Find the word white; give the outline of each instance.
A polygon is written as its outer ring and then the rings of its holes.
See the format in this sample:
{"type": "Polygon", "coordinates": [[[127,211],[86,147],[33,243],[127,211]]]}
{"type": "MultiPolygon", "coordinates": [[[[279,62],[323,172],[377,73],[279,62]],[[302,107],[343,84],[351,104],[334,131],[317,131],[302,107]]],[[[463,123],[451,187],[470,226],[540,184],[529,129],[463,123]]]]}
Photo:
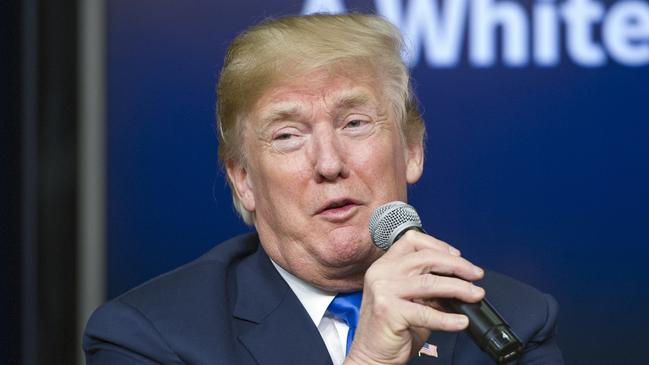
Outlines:
{"type": "MultiPolygon", "coordinates": [[[[405,61],[413,67],[419,62],[422,47],[427,64],[431,67],[454,67],[460,62],[464,40],[468,40],[467,53],[469,64],[476,67],[491,67],[497,62],[499,34],[501,39],[502,63],[510,67],[524,67],[532,62],[538,66],[547,67],[557,66],[561,61],[563,43],[565,43],[565,53],[577,65],[587,67],[604,66],[609,58],[624,66],[640,66],[649,65],[649,3],[638,0],[624,0],[615,2],[607,10],[600,1],[590,0],[536,0],[528,9],[516,1],[476,0],[410,0],[404,8],[401,0],[375,0],[375,11],[399,27],[408,45],[405,61]]],[[[318,12],[343,13],[347,11],[342,0],[305,0],[303,8],[303,14],[318,12]]]]}

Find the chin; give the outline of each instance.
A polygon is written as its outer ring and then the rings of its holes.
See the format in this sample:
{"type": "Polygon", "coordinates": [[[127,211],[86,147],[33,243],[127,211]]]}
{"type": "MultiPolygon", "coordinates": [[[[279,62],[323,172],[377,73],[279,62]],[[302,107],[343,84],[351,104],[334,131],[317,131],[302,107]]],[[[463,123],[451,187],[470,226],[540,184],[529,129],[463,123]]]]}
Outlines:
{"type": "Polygon", "coordinates": [[[350,267],[366,267],[379,257],[376,251],[381,249],[376,248],[369,240],[369,237],[360,237],[358,235],[341,239],[343,237],[338,237],[329,240],[326,247],[328,249],[323,254],[327,263],[331,266],[339,268],[350,267]]]}
{"type": "Polygon", "coordinates": [[[324,265],[327,269],[325,271],[324,280],[313,284],[324,290],[335,292],[346,292],[361,289],[363,285],[364,277],[365,273],[372,263],[385,252],[371,245],[356,250],[352,253],[330,252],[325,253],[324,265]]]}

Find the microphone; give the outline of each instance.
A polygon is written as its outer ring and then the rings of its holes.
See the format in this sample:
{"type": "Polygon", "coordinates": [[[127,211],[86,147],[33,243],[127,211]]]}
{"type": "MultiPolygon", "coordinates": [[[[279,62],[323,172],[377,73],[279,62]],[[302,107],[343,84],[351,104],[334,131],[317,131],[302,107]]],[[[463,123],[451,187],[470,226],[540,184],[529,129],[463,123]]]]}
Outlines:
{"type": "MultiPolygon", "coordinates": [[[[523,347],[520,341],[509,326],[488,301],[484,299],[477,303],[467,303],[454,299],[442,299],[441,304],[449,311],[467,316],[469,320],[468,332],[476,344],[493,359],[499,364],[505,364],[518,358],[522,355],[523,347]]],[[[374,210],[369,223],[369,231],[375,245],[383,250],[387,250],[409,230],[415,230],[425,233],[422,227],[421,221],[415,209],[404,202],[396,201],[382,205],[374,210]]]]}

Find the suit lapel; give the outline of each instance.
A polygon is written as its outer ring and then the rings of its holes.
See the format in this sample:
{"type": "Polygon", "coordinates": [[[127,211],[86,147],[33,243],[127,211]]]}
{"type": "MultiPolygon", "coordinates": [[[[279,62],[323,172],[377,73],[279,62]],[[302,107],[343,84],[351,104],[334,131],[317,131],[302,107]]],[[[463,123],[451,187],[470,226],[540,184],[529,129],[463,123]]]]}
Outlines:
{"type": "Polygon", "coordinates": [[[431,333],[427,342],[436,346],[438,351],[438,357],[436,358],[427,356],[415,357],[408,362],[408,365],[448,365],[452,364],[454,350],[458,335],[457,333],[452,333],[436,331],[431,333]]]}
{"type": "MultiPolygon", "coordinates": [[[[260,365],[292,364],[331,365],[330,357],[320,334],[300,302],[273,266],[260,245],[257,252],[242,261],[237,270],[237,297],[233,312],[234,317],[253,324],[250,328],[238,337],[241,342],[260,365]]],[[[456,333],[432,332],[427,342],[436,345],[438,349],[438,358],[425,356],[412,358],[408,365],[448,365],[452,363],[454,350],[458,335],[456,333]]]]}
{"type": "Polygon", "coordinates": [[[325,345],[316,327],[297,298],[272,265],[269,259],[261,247],[258,251],[242,262],[237,271],[237,298],[233,313],[236,318],[253,323],[252,327],[240,335],[239,339],[260,365],[291,364],[331,365],[331,360],[325,345]]]}

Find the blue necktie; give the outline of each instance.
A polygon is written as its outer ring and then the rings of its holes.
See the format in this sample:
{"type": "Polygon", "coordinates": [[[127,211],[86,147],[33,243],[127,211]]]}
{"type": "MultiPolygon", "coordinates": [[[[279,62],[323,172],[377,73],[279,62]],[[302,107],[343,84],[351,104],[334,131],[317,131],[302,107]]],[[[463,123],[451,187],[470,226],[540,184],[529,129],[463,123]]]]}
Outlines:
{"type": "Polygon", "coordinates": [[[349,328],[346,344],[346,353],[347,355],[351,346],[357,325],[360,313],[360,308],[362,297],[362,291],[346,293],[338,294],[330,304],[327,310],[327,314],[346,323],[349,328]]]}

